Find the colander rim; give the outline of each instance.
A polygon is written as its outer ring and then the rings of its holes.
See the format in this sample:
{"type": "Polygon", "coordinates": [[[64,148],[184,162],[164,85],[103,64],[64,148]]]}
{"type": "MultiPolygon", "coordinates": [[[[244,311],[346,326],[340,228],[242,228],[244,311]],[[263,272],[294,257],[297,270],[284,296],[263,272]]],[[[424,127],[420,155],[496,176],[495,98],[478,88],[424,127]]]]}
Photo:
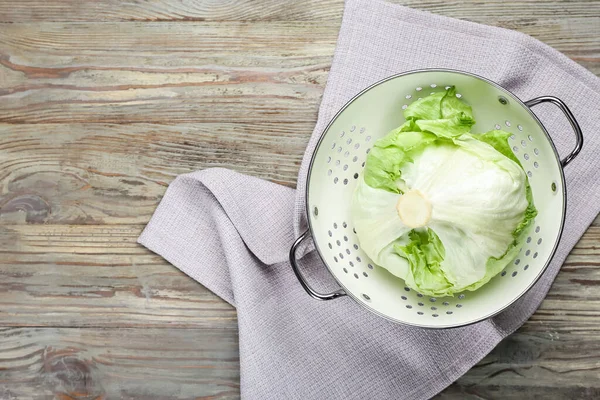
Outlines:
{"type": "Polygon", "coordinates": [[[494,317],[508,308],[521,298],[536,284],[547,269],[555,254],[563,234],[567,204],[567,190],[565,182],[563,166],[561,164],[560,157],[553,141],[543,124],[531,109],[516,95],[492,80],[473,73],[454,69],[440,68],[423,68],[395,74],[382,79],[372,84],[355,95],[340,108],[327,124],[317,142],[312,153],[306,177],[305,194],[305,209],[309,231],[313,240],[314,246],[320,259],[336,282],[350,298],[369,311],[387,320],[401,325],[429,329],[449,329],[469,326],[494,317]],[[391,317],[380,312],[362,301],[339,280],[324,258],[318,242],[314,238],[312,222],[309,207],[309,191],[312,172],[317,153],[332,125],[348,106],[368,91],[386,82],[399,77],[419,73],[426,73],[429,72],[449,72],[468,76],[485,82],[502,91],[528,112],[542,130],[552,149],[556,162],[559,167],[560,179],[563,195],[563,204],[559,231],[552,249],[544,265],[523,291],[504,306],[490,313],[465,323],[432,325],[408,322],[391,317]]]}

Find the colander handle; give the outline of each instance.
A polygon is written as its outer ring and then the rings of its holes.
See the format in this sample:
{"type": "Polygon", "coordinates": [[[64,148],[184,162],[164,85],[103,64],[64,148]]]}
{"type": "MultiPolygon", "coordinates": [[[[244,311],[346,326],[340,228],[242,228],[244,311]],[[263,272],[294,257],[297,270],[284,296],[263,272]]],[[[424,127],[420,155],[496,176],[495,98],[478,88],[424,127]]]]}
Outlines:
{"type": "Polygon", "coordinates": [[[323,294],[320,293],[311,288],[300,271],[297,262],[296,253],[299,246],[309,235],[309,231],[307,230],[294,242],[290,250],[289,257],[293,270],[300,283],[307,293],[314,298],[320,300],[330,300],[347,295],[342,289],[338,289],[338,290],[331,293],[323,294]]]}
{"type": "Polygon", "coordinates": [[[547,102],[556,105],[563,113],[571,125],[575,133],[576,139],[575,148],[566,157],[561,160],[561,164],[563,168],[565,167],[578,155],[582,148],[583,144],[583,136],[581,128],[570,110],[564,102],[558,98],[553,96],[541,96],[525,102],[525,105],[530,108],[538,104],[547,102]]]}

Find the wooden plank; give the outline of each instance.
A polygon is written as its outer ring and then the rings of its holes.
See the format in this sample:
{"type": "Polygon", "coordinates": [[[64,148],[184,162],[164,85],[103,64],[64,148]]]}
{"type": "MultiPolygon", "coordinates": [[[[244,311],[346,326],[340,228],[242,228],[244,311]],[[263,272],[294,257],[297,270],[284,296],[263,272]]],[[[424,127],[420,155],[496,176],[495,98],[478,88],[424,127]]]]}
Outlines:
{"type": "Polygon", "coordinates": [[[129,327],[136,326],[161,327],[173,329],[181,327],[231,327],[236,325],[235,309],[159,257],[136,243],[143,226],[110,225],[25,225],[0,228],[0,279],[1,326],[77,326],[129,327]]]}
{"type": "Polygon", "coordinates": [[[0,224],[43,223],[82,224],[146,223],[154,211],[169,183],[179,174],[216,166],[235,169],[241,172],[291,186],[295,184],[303,152],[313,127],[313,123],[265,123],[243,124],[225,122],[221,123],[191,123],[175,125],[139,124],[125,125],[115,124],[32,124],[20,125],[0,124],[0,224]]]}
{"type": "Polygon", "coordinates": [[[524,398],[571,399],[600,399],[600,360],[597,356],[600,352],[600,343],[597,332],[585,333],[564,331],[556,332],[550,324],[542,330],[537,329],[532,332],[530,328],[534,323],[528,322],[516,333],[505,339],[485,358],[457,381],[434,399],[441,400],[452,400],[511,399],[520,400],[524,398]]]}
{"type": "MultiPolygon", "coordinates": [[[[7,399],[27,398],[40,399],[53,395],[60,399],[75,398],[133,398],[156,399],[170,398],[189,399],[210,396],[214,398],[237,398],[239,394],[239,360],[236,328],[229,329],[189,329],[167,330],[163,329],[77,328],[7,328],[0,330],[0,397],[7,399]]],[[[436,398],[441,400],[494,398],[521,399],[524,392],[536,399],[543,396],[551,399],[596,398],[600,395],[600,360],[595,356],[600,350],[597,333],[557,332],[548,327],[543,331],[531,332],[527,324],[515,334],[506,339],[476,366],[436,398]]]]}
{"type": "MultiPolygon", "coordinates": [[[[178,328],[235,325],[235,310],[156,255],[135,243],[143,226],[113,225],[14,225],[0,227],[0,282],[2,311],[1,326],[42,326],[161,327],[178,328]]],[[[600,258],[600,225],[591,227],[577,245],[563,267],[546,301],[529,322],[531,331],[552,329],[559,333],[579,331],[583,333],[594,332],[600,336],[600,294],[596,289],[600,282],[600,269],[596,267],[600,258]]]]}
{"type": "Polygon", "coordinates": [[[133,399],[230,399],[239,398],[239,363],[237,331],[233,329],[216,329],[212,328],[175,330],[151,329],[108,329],[6,328],[0,330],[0,398],[7,400],[16,399],[133,399]]]}
{"type": "MultiPolygon", "coordinates": [[[[317,21],[340,20],[343,8],[343,0],[307,0],[300,2],[292,0],[263,0],[259,2],[248,0],[237,0],[223,5],[219,2],[204,0],[195,1],[177,0],[153,0],[141,2],[124,2],[117,0],[99,1],[89,0],[21,0],[17,2],[0,2],[0,22],[62,21],[66,22],[83,21],[212,21],[235,20],[270,21],[274,20],[317,21]]],[[[556,18],[561,15],[577,17],[598,16],[599,4],[594,1],[551,0],[547,1],[488,1],[482,2],[477,0],[449,1],[391,0],[391,2],[414,8],[459,18],[477,21],[490,20],[511,23],[529,24],[534,20],[545,17],[556,18]]]]}
{"type": "Polygon", "coordinates": [[[270,23],[255,25],[251,23],[190,23],[185,24],[139,23],[74,23],[8,24],[0,25],[0,71],[4,77],[0,81],[0,122],[23,123],[106,122],[113,123],[148,122],[213,122],[217,121],[254,122],[271,121],[278,124],[314,121],[334,49],[338,27],[332,24],[270,23]]]}
{"type": "MultiPolygon", "coordinates": [[[[66,123],[81,122],[124,123],[139,122],[172,123],[229,121],[255,123],[267,120],[276,123],[314,122],[333,53],[339,25],[332,22],[286,22],[156,23],[48,23],[30,24],[0,24],[0,92],[0,122],[21,123],[66,123]]],[[[595,38],[600,36],[600,23],[593,23],[584,18],[570,18],[567,26],[544,23],[523,27],[522,31],[536,36],[587,66],[593,72],[600,73],[600,48],[595,38]]]]}

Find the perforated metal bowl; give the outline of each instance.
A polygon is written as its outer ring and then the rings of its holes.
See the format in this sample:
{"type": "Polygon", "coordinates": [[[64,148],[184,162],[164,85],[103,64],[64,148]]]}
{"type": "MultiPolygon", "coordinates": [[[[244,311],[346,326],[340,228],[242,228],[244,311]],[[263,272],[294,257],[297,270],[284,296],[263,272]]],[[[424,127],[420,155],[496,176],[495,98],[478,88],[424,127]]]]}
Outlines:
{"type": "Polygon", "coordinates": [[[433,69],[408,72],[387,78],[364,90],[347,103],[332,120],[322,135],[311,160],[306,188],[306,199],[309,228],[294,244],[290,251],[290,260],[296,276],[309,295],[320,300],[328,300],[347,295],[371,311],[394,322],[429,328],[447,328],[467,325],[490,317],[500,312],[527,292],[542,274],[553,256],[562,233],[566,207],[566,192],[563,168],[580,152],[583,142],[582,133],[573,115],[559,98],[545,96],[523,102],[510,92],[493,82],[470,73],[450,70],[433,69]],[[440,298],[425,296],[405,286],[404,281],[375,265],[362,250],[351,222],[350,207],[352,194],[363,171],[367,154],[375,141],[405,121],[400,111],[419,98],[440,91],[455,85],[463,100],[472,105],[476,123],[471,132],[482,133],[496,128],[512,132],[510,142],[514,153],[519,159],[529,178],[538,215],[517,256],[504,271],[478,290],[440,298]],[[299,269],[295,254],[301,242],[311,236],[322,261],[342,288],[332,293],[324,294],[316,292],[307,282],[299,269]],[[546,129],[530,108],[542,102],[555,104],[569,121],[576,135],[576,147],[561,161],[546,129]]]}

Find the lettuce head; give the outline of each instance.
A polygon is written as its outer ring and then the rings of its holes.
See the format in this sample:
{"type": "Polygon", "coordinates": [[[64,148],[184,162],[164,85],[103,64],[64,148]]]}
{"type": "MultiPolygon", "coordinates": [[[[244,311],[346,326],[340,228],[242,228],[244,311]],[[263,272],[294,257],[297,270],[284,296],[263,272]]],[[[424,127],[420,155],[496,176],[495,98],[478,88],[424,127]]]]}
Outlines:
{"type": "Polygon", "coordinates": [[[414,102],[404,111],[405,123],[376,142],[368,155],[363,176],[359,181],[352,200],[352,218],[362,249],[377,264],[404,280],[408,286],[423,294],[434,296],[443,296],[479,288],[506,267],[518,254],[518,244],[537,214],[527,176],[508,144],[510,133],[496,130],[481,134],[469,133],[475,123],[471,107],[456,96],[455,87],[442,91],[414,102]]]}

